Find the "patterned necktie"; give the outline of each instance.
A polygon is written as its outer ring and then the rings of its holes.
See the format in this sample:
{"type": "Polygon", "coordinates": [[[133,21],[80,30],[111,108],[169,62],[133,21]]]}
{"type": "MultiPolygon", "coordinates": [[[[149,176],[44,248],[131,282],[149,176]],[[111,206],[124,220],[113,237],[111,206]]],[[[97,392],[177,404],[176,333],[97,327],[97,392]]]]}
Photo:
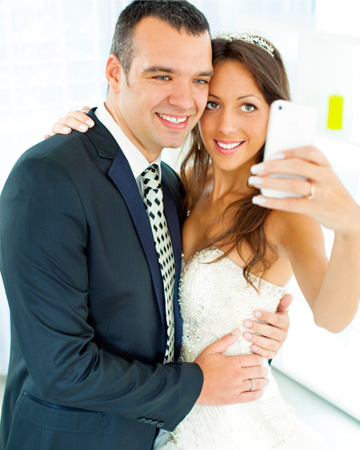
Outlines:
{"type": "Polygon", "coordinates": [[[161,187],[160,178],[157,165],[153,164],[146,169],[142,174],[144,189],[144,202],[151,226],[164,287],[167,330],[167,342],[164,363],[174,361],[174,317],[173,302],[175,278],[175,265],[172,244],[169,233],[163,207],[163,195],[161,187]]]}

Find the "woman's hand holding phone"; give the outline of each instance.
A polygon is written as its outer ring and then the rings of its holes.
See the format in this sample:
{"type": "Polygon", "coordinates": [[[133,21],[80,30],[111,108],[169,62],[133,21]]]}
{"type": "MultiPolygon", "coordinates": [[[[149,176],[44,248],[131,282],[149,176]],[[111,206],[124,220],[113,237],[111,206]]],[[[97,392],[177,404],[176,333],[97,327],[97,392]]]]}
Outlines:
{"type": "Polygon", "coordinates": [[[263,207],[291,212],[306,214],[313,218],[318,222],[328,228],[340,233],[359,233],[360,213],[360,208],[338,178],[325,156],[315,146],[307,146],[299,148],[291,149],[272,156],[275,158],[253,166],[251,170],[253,175],[249,178],[249,184],[261,188],[275,189],[295,193],[298,197],[270,198],[261,195],[253,197],[253,203],[263,207]],[[272,174],[290,174],[304,178],[274,178],[272,174]]]}

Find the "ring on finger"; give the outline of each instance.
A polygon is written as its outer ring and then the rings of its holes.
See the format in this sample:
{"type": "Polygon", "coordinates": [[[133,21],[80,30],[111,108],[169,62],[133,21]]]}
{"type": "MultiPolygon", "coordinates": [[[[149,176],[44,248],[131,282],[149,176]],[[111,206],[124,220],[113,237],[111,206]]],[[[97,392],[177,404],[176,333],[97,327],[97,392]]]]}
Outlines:
{"type": "Polygon", "coordinates": [[[314,184],[310,181],[309,180],[310,188],[310,193],[305,197],[309,200],[313,200],[315,197],[315,188],[314,184]]]}
{"type": "Polygon", "coordinates": [[[250,383],[249,393],[250,392],[253,390],[253,385],[254,387],[253,382],[253,380],[251,379],[249,379],[250,383]]]}

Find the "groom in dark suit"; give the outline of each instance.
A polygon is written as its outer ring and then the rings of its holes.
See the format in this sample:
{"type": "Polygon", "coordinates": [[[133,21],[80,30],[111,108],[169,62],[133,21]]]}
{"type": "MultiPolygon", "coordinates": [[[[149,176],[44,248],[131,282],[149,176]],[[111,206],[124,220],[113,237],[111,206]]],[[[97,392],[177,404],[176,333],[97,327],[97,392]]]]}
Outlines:
{"type": "Polygon", "coordinates": [[[207,100],[208,84],[212,74],[209,28],[205,17],[192,5],[183,1],[135,1],[126,8],[119,17],[106,70],[109,89],[106,104],[89,112],[96,125],[86,134],[57,135],[35,146],[22,155],[9,176],[1,197],[1,234],[0,263],[11,312],[12,348],[2,414],[0,450],[92,450],[151,449],[158,429],[172,429],[185,417],[196,401],[205,404],[221,404],[253,400],[259,397],[266,383],[260,357],[251,354],[229,359],[221,354],[238,336],[230,335],[215,343],[202,358],[202,364],[176,362],[180,349],[182,329],[177,296],[181,259],[180,225],[183,188],[177,174],[159,159],[162,148],[180,146],[203,112],[207,100]],[[153,173],[157,186],[150,187],[149,177],[153,173]],[[253,379],[254,391],[248,393],[249,379],[253,379]]]}

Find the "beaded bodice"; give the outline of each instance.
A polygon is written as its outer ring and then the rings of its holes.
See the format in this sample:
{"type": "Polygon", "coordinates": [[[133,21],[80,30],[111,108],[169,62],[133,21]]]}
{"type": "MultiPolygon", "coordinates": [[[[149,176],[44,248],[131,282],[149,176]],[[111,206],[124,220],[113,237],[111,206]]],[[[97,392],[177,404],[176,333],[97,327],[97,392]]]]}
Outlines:
{"type": "MultiPolygon", "coordinates": [[[[183,320],[183,337],[181,360],[187,362],[193,361],[205,347],[235,329],[245,330],[243,323],[245,319],[255,319],[253,310],[260,309],[274,312],[286,289],[254,277],[254,282],[258,288],[258,292],[246,282],[241,268],[227,257],[213,263],[210,263],[224,254],[217,248],[210,248],[197,253],[183,268],[180,286],[180,302],[183,320]]],[[[241,450],[245,449],[258,450],[270,450],[279,446],[292,436],[296,427],[296,421],[293,408],[284,402],[267,361],[263,363],[269,370],[268,376],[269,382],[261,398],[254,401],[223,406],[203,406],[196,403],[190,412],[172,433],[161,431],[153,450],[241,450]]],[[[251,343],[240,336],[235,344],[229,347],[226,353],[232,355],[250,353],[251,343]]],[[[300,448],[308,448],[300,444],[300,448]]]]}
{"type": "MultiPolygon", "coordinates": [[[[208,248],[196,254],[183,268],[180,286],[180,302],[183,320],[183,340],[180,360],[188,362],[193,361],[201,352],[207,346],[236,328],[245,331],[243,323],[246,318],[255,320],[254,310],[261,309],[275,312],[285,289],[254,277],[258,291],[251,287],[244,278],[242,269],[227,257],[213,263],[212,262],[224,254],[218,248],[208,248]]],[[[203,406],[196,404],[185,419],[181,422],[168,439],[164,448],[187,450],[197,449],[218,450],[223,448],[237,450],[241,448],[250,448],[254,450],[267,450],[286,439],[294,431],[294,419],[291,408],[283,402],[274,379],[270,376],[270,382],[261,399],[252,402],[218,407],[203,406]]],[[[231,355],[250,353],[250,342],[241,336],[225,353],[231,355]]],[[[263,365],[269,367],[265,360],[263,365]]]]}
{"type": "MultiPolygon", "coordinates": [[[[245,331],[243,323],[245,319],[254,319],[254,309],[261,309],[273,312],[277,310],[277,306],[286,289],[254,277],[255,284],[259,289],[259,293],[247,283],[239,266],[226,257],[214,263],[210,263],[224,254],[218,248],[210,248],[197,253],[186,265],[183,269],[180,285],[180,302],[183,321],[183,339],[181,357],[182,361],[193,361],[200,354],[202,350],[210,344],[236,328],[245,331]]],[[[241,336],[237,342],[229,348],[226,354],[240,354],[251,353],[250,349],[251,343],[241,336]]]]}

